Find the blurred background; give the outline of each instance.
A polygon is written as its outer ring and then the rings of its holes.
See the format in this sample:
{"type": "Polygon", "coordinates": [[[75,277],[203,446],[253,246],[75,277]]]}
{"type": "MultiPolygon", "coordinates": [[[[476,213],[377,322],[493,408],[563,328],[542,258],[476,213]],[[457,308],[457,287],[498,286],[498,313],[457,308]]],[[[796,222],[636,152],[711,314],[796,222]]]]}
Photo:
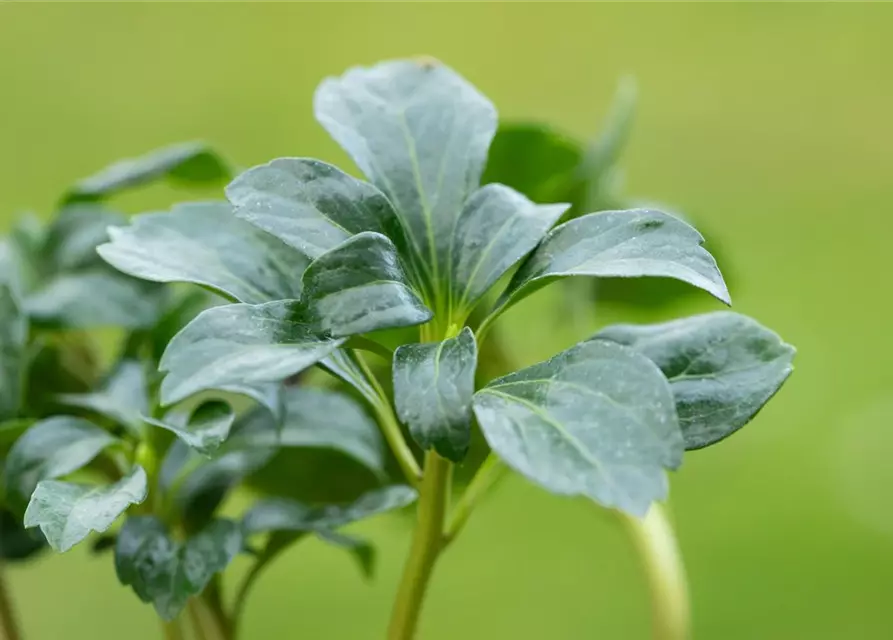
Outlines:
{"type": "MultiPolygon", "coordinates": [[[[776,399],[741,433],[708,451],[691,453],[672,481],[671,504],[691,580],[696,637],[704,639],[877,639],[893,637],[893,504],[893,343],[885,281],[893,231],[893,5],[843,4],[325,4],[1,4],[0,16],[0,231],[25,209],[46,217],[67,185],[114,160],[182,140],[204,139],[243,167],[281,156],[312,156],[351,166],[312,117],[311,96],[319,80],[353,65],[423,53],[436,56],[467,77],[495,102],[503,119],[546,121],[579,138],[595,133],[620,76],[632,73],[638,80],[641,104],[625,161],[628,192],[671,205],[704,226],[721,247],[736,310],[753,316],[798,347],[797,370],[776,399]]],[[[422,639],[545,638],[648,638],[648,599],[634,554],[615,519],[582,501],[555,498],[514,476],[498,488],[439,566],[420,630],[422,639]]],[[[380,546],[380,568],[375,583],[364,583],[344,555],[314,542],[298,545],[263,577],[246,612],[246,638],[380,639],[408,542],[408,522],[387,517],[357,527],[380,546]]],[[[148,639],[160,636],[152,610],[118,584],[109,558],[90,559],[83,547],[10,570],[12,589],[28,639],[148,639]]],[[[550,300],[539,297],[504,318],[511,335],[545,331],[522,341],[524,363],[534,362],[583,337],[567,327],[550,327],[536,311],[550,300]]],[[[718,307],[707,295],[695,296],[648,316],[612,307],[601,309],[597,321],[661,319],[718,307]]],[[[124,211],[137,212],[170,200],[170,194],[154,188],[116,201],[124,211]]]]}

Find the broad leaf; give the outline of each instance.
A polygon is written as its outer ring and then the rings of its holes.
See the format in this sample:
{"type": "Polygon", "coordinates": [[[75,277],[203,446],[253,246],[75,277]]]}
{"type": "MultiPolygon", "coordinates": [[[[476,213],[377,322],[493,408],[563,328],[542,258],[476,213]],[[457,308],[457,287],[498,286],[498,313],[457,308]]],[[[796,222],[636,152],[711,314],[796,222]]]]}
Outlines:
{"type": "Polygon", "coordinates": [[[72,394],[61,394],[56,398],[61,404],[88,409],[128,428],[131,433],[140,436],[142,429],[142,416],[149,411],[148,386],[144,364],[135,360],[122,360],[111,374],[96,391],[90,393],[72,394]]]}
{"type": "Polygon", "coordinates": [[[595,338],[609,340],[630,346],[655,362],[669,380],[676,402],[676,409],[687,449],[698,449],[718,442],[747,424],[780,388],[792,371],[795,349],[781,340],[778,335],[748,317],[732,312],[715,312],[660,324],[646,325],[618,325],[609,327],[596,334],[595,338]]]}
{"type": "Polygon", "coordinates": [[[39,526],[51,547],[58,552],[65,552],[88,536],[91,531],[104,532],[131,504],[139,504],[146,498],[148,487],[146,472],[137,465],[129,475],[112,485],[97,487],[45,479],[38,484],[25,512],[24,523],[27,528],[39,526]]]}
{"type": "Polygon", "coordinates": [[[84,419],[70,416],[55,416],[36,423],[20,437],[10,451],[5,465],[5,483],[8,492],[24,505],[40,481],[61,477],[81,468],[90,462],[102,451],[118,441],[107,432],[84,419]]]}
{"type": "Polygon", "coordinates": [[[703,238],[695,229],[675,217],[654,210],[632,209],[591,214],[572,220],[553,229],[529,258],[518,269],[500,303],[507,306],[554,279],[569,276],[624,277],[656,276],[674,278],[702,288],[727,304],[731,302],[725,284],[713,258],[702,246],[703,238]]]}
{"type": "Polygon", "coordinates": [[[143,185],[161,178],[167,178],[176,183],[195,184],[211,184],[218,183],[228,178],[231,172],[225,161],[206,145],[198,142],[187,142],[168,146],[151,152],[136,158],[121,160],[78,182],[69,192],[64,199],[66,203],[98,200],[127,189],[143,185]]]}
{"type": "Polygon", "coordinates": [[[10,287],[5,284],[0,284],[0,421],[14,417],[18,414],[23,398],[23,384],[26,353],[25,352],[28,335],[28,324],[27,319],[10,287]]]}
{"type": "Polygon", "coordinates": [[[468,310],[517,262],[535,248],[542,238],[568,208],[567,204],[537,205],[507,186],[492,184],[477,190],[465,204],[455,227],[451,261],[451,297],[453,309],[468,310]]]}
{"type": "Polygon", "coordinates": [[[456,462],[461,461],[467,452],[471,436],[471,402],[473,394],[477,361],[477,348],[473,332],[466,326],[458,336],[438,343],[409,344],[399,347],[394,354],[393,373],[394,396],[397,414],[401,421],[408,426],[413,439],[424,449],[434,449],[442,456],[456,462]]]}
{"type": "Polygon", "coordinates": [[[337,78],[328,78],[318,87],[314,102],[316,117],[329,133],[349,154],[372,183],[384,192],[394,206],[408,237],[412,259],[421,274],[427,272],[427,285],[434,290],[449,273],[449,249],[458,217],[467,198],[478,186],[487,156],[487,150],[496,130],[497,115],[493,105],[462,77],[437,61],[421,59],[386,62],[370,68],[354,68],[337,78]]]}
{"type": "Polygon", "coordinates": [[[208,309],[199,315],[169,342],[159,367],[168,373],[161,386],[161,402],[167,406],[203,390],[238,385],[280,381],[314,364],[334,351],[344,341],[323,336],[306,320],[306,312],[300,302],[285,300],[259,305],[233,304],[208,309]]]}
{"type": "Polygon", "coordinates": [[[42,248],[44,259],[49,263],[44,265],[54,272],[67,271],[89,267],[100,261],[95,248],[108,240],[110,227],[117,227],[125,225],[127,221],[120,214],[109,211],[96,204],[79,204],[63,208],[49,227],[42,248]]]}
{"type": "Polygon", "coordinates": [[[615,507],[635,515],[644,516],[651,502],[665,497],[668,484],[663,470],[680,466],[684,445],[675,412],[672,392],[661,371],[648,359],[631,349],[605,341],[594,341],[580,344],[547,361],[493,381],[474,395],[473,406],[478,422],[492,450],[511,467],[555,494],[586,496],[607,507],[615,507]]]}
{"type": "MultiPolygon", "coordinates": [[[[200,404],[190,413],[171,412],[162,419],[156,419],[144,416],[143,420],[150,424],[170,431],[202,455],[209,456],[219,448],[229,435],[235,418],[234,410],[228,403],[220,400],[208,400],[200,404]]],[[[265,414],[270,415],[268,411],[264,409],[265,414]]]]}
{"type": "Polygon", "coordinates": [[[365,232],[353,236],[337,247],[317,258],[304,272],[304,294],[309,316],[324,333],[337,337],[344,337],[384,329],[421,324],[431,319],[432,314],[407,283],[395,246],[387,237],[377,233],[365,232]]]}
{"type": "Polygon", "coordinates": [[[107,262],[124,273],[154,282],[189,282],[203,285],[241,302],[260,303],[283,299],[300,298],[301,284],[300,277],[309,262],[306,258],[277,239],[234,217],[230,204],[223,202],[177,204],[169,213],[150,213],[137,216],[129,227],[109,229],[111,241],[99,247],[98,252],[107,262]]]}
{"type": "Polygon", "coordinates": [[[160,520],[151,516],[130,517],[120,531],[115,550],[115,568],[120,583],[131,587],[143,602],[152,603],[159,616],[166,620],[175,619],[189,599],[203,592],[214,575],[226,568],[242,547],[242,536],[237,524],[229,520],[215,520],[199,533],[181,543],[171,537],[160,520]]]}
{"type": "Polygon", "coordinates": [[[333,166],[317,160],[302,158],[281,158],[253,168],[239,175],[226,189],[227,197],[235,207],[236,215],[269,233],[313,259],[333,249],[357,233],[372,231],[396,239],[400,229],[396,216],[389,201],[377,188],[350,176],[333,166]]]}
{"type": "Polygon", "coordinates": [[[368,416],[356,401],[340,393],[314,387],[288,387],[284,393],[284,416],[281,422],[277,422],[270,412],[263,409],[256,409],[240,419],[227,444],[228,449],[276,447],[296,447],[325,448],[339,451],[353,458],[379,475],[384,474],[385,450],[377,423],[368,416]]]}

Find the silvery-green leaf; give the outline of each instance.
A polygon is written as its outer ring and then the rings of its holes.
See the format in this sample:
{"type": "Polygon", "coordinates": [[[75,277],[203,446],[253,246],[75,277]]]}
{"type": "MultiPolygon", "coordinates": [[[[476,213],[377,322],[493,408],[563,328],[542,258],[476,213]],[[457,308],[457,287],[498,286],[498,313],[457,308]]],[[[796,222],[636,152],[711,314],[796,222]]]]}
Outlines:
{"type": "Polygon", "coordinates": [[[474,395],[473,408],[483,433],[494,452],[511,467],[553,493],[565,495],[583,495],[607,507],[614,507],[638,516],[644,515],[652,501],[664,498],[668,487],[664,470],[680,466],[684,447],[669,383],[652,361],[630,348],[600,340],[578,344],[547,361],[493,381],[474,395]]]}
{"type": "Polygon", "coordinates": [[[329,133],[349,154],[372,183],[386,194],[393,205],[407,234],[412,253],[409,257],[427,276],[428,286],[439,287],[441,278],[449,273],[449,248],[458,216],[467,197],[478,187],[490,143],[496,130],[497,116],[493,105],[469,83],[449,68],[434,60],[421,59],[386,62],[369,68],[354,68],[339,77],[326,79],[317,90],[314,103],[316,117],[329,133]]]}
{"type": "Polygon", "coordinates": [[[400,421],[407,425],[414,440],[424,449],[434,449],[442,456],[456,462],[460,462],[467,452],[471,436],[471,402],[474,391],[475,374],[477,363],[477,347],[473,333],[467,326],[457,337],[434,343],[406,344],[396,350],[393,363],[393,385],[396,411],[400,421]]]}
{"type": "Polygon", "coordinates": [[[200,391],[235,385],[278,382],[314,364],[334,351],[344,341],[320,335],[316,327],[308,323],[305,310],[299,301],[284,300],[258,305],[234,304],[211,308],[201,313],[171,340],[161,360],[160,369],[168,373],[161,384],[161,402],[167,406],[200,391]]]}
{"type": "Polygon", "coordinates": [[[25,512],[24,523],[27,528],[39,526],[51,547],[58,552],[65,552],[84,539],[92,531],[103,533],[131,504],[138,504],[145,500],[148,488],[147,477],[142,467],[136,466],[129,475],[114,484],[106,486],[91,486],[53,480],[43,480],[37,486],[25,512]]]}
{"type": "Polygon", "coordinates": [[[63,394],[56,396],[56,400],[64,405],[89,409],[126,427],[136,435],[140,435],[142,430],[142,416],[149,411],[148,385],[144,363],[134,360],[122,360],[97,390],[89,393],[63,394]]]}
{"type": "Polygon", "coordinates": [[[147,423],[170,431],[199,453],[208,456],[215,452],[228,437],[235,418],[234,410],[228,403],[220,400],[206,400],[189,413],[171,412],[162,419],[157,419],[144,416],[143,420],[147,423]]]}
{"type": "Polygon", "coordinates": [[[778,335],[746,316],[731,312],[715,312],[659,324],[610,326],[596,334],[595,339],[609,340],[630,346],[655,362],[669,380],[675,399],[677,413],[687,449],[698,449],[718,442],[747,424],[780,388],[792,371],[795,349],[782,341],[778,335]]]}
{"type": "Polygon", "coordinates": [[[61,477],[77,470],[89,463],[102,451],[118,441],[104,430],[84,419],[71,416],[55,416],[35,423],[18,439],[8,454],[5,466],[5,484],[9,493],[24,504],[40,481],[61,477]]]}
{"type": "Polygon", "coordinates": [[[152,603],[159,616],[166,620],[175,619],[189,599],[203,592],[214,575],[226,568],[242,547],[242,536],[237,523],[222,519],[212,521],[205,529],[181,542],[174,539],[167,531],[163,523],[153,516],[130,517],[120,531],[115,550],[115,566],[119,581],[126,586],[131,586],[143,602],[152,603]]]}
{"type": "Polygon", "coordinates": [[[41,221],[32,214],[25,214],[16,221],[8,236],[0,238],[0,283],[8,285],[15,295],[21,297],[35,286],[47,266],[43,250],[46,232],[41,221]]]}
{"type": "Polygon", "coordinates": [[[165,177],[176,183],[194,184],[211,184],[218,183],[228,178],[231,172],[225,161],[205,144],[198,142],[186,142],[163,147],[139,157],[121,160],[80,181],[69,192],[63,201],[67,203],[99,200],[124,190],[146,184],[165,177]]]}
{"type": "Polygon", "coordinates": [[[452,308],[468,310],[516,263],[536,247],[548,231],[568,208],[567,204],[537,205],[518,192],[504,185],[490,184],[473,193],[465,204],[456,224],[452,246],[450,284],[452,308]]]}
{"type": "Polygon", "coordinates": [[[304,295],[309,315],[324,333],[337,337],[344,337],[383,329],[416,325],[429,321],[433,314],[422,302],[407,282],[394,243],[379,233],[365,232],[353,236],[337,247],[317,258],[304,272],[304,295]]]}
{"type": "Polygon", "coordinates": [[[507,306],[554,279],[570,276],[621,277],[652,276],[674,278],[704,289],[725,303],[730,304],[729,293],[713,258],[702,246],[703,238],[694,228],[674,217],[658,211],[642,209],[632,209],[589,214],[563,224],[552,230],[516,273],[502,299],[501,305],[507,306]]]}
{"type": "Polygon", "coordinates": [[[372,231],[393,238],[399,229],[399,224],[390,202],[377,188],[350,176],[333,166],[318,160],[303,158],[281,158],[245,171],[226,188],[227,199],[234,205],[237,216],[275,236],[312,259],[316,258],[336,247],[357,233],[372,231]]]}
{"type": "Polygon", "coordinates": [[[309,262],[305,257],[273,236],[258,230],[233,215],[232,207],[226,202],[198,202],[176,205],[170,212],[143,214],[135,217],[129,226],[109,229],[111,241],[99,247],[98,252],[109,264],[129,275],[156,282],[189,282],[203,285],[239,301],[253,304],[300,297],[302,273],[309,262]]]}
{"type": "Polygon", "coordinates": [[[15,417],[18,413],[23,400],[23,383],[28,333],[28,322],[13,291],[8,285],[0,283],[0,421],[15,417]]]}

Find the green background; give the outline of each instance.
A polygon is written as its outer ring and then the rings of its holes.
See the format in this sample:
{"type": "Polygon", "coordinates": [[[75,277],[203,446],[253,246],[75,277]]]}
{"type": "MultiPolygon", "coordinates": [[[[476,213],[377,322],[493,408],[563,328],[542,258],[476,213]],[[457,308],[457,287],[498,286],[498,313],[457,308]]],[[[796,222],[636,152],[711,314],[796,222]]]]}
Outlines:
{"type": "MultiPolygon", "coordinates": [[[[690,575],[698,639],[893,638],[893,512],[889,490],[893,483],[893,354],[887,279],[893,223],[893,5],[821,4],[808,5],[360,4],[48,5],[0,4],[0,220],[5,228],[26,207],[46,215],[66,185],[113,160],[184,139],[204,138],[245,167],[284,155],[316,156],[343,164],[345,157],[312,118],[311,95],[320,79],[355,64],[427,52],[463,73],[496,103],[504,118],[547,120],[580,137],[595,131],[620,74],[634,73],[641,89],[641,106],[626,164],[629,192],[672,204],[706,226],[721,243],[736,310],[752,315],[798,346],[797,371],[777,398],[745,431],[711,450],[692,453],[672,481],[672,506],[690,575]]],[[[582,501],[555,498],[513,477],[483,506],[438,568],[421,629],[422,639],[537,638],[647,638],[648,598],[634,556],[615,519],[582,501]]],[[[263,578],[247,610],[245,638],[381,638],[409,533],[406,521],[391,517],[357,527],[380,545],[380,570],[374,584],[364,583],[344,555],[312,542],[297,547],[263,578]]],[[[79,550],[10,572],[27,639],[158,638],[152,611],[116,582],[110,559],[94,560],[79,550]]],[[[542,295],[504,320],[523,343],[522,360],[533,363],[586,334],[546,325],[546,316],[529,312],[550,302],[542,295]]],[[[118,201],[132,212],[166,201],[171,194],[155,189],[118,201]]],[[[705,294],[662,313],[666,317],[717,307],[705,294]]],[[[608,308],[601,322],[621,316],[608,308]]]]}

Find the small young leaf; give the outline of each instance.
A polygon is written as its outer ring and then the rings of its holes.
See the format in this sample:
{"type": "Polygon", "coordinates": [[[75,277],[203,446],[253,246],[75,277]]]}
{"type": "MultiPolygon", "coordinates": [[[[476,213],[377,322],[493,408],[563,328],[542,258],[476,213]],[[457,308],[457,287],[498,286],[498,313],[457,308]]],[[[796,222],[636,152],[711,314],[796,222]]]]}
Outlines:
{"type": "Polygon", "coordinates": [[[467,452],[471,435],[470,415],[477,362],[477,349],[473,333],[467,326],[458,336],[439,343],[409,344],[399,347],[394,354],[393,373],[394,398],[398,417],[407,425],[414,440],[424,449],[434,449],[442,456],[456,462],[461,461],[467,452]]]}
{"type": "MultiPolygon", "coordinates": [[[[209,456],[216,451],[229,435],[235,419],[234,409],[226,402],[219,400],[209,400],[199,404],[190,414],[173,412],[160,420],[144,416],[142,419],[149,424],[171,431],[187,444],[202,455],[209,456]]],[[[269,411],[262,409],[268,416],[269,411]]]]}
{"type": "Polygon", "coordinates": [[[58,552],[65,552],[84,539],[92,531],[103,533],[131,504],[139,504],[146,498],[148,487],[146,472],[137,465],[130,474],[113,485],[98,487],[44,479],[37,486],[25,512],[24,523],[27,528],[39,526],[51,547],[58,552]]]}
{"type": "Polygon", "coordinates": [[[374,576],[376,560],[376,551],[374,546],[368,540],[333,531],[319,531],[316,536],[324,542],[343,549],[351,553],[356,560],[363,575],[366,579],[370,579],[374,576]]]}
{"type": "Polygon", "coordinates": [[[176,205],[169,213],[150,213],[137,216],[129,227],[109,229],[110,241],[96,250],[109,264],[129,275],[156,282],[189,282],[203,285],[239,301],[253,304],[300,297],[301,283],[300,277],[309,262],[304,256],[279,240],[236,218],[230,205],[224,202],[200,202],[176,205]]]}
{"type": "Polygon", "coordinates": [[[80,181],[69,192],[62,202],[67,203],[99,200],[124,190],[146,184],[160,178],[167,178],[175,182],[191,184],[209,184],[218,183],[230,177],[231,172],[224,160],[202,142],[188,142],[167,146],[136,158],[121,160],[80,181]]]}
{"type": "Polygon", "coordinates": [[[26,355],[25,351],[28,335],[28,324],[27,319],[10,287],[5,284],[0,284],[0,421],[14,417],[18,414],[23,398],[23,378],[26,355]]]}
{"type": "Polygon", "coordinates": [[[135,360],[122,360],[111,374],[96,391],[90,393],[70,394],[59,394],[55,399],[63,405],[85,408],[110,419],[124,426],[138,437],[142,430],[142,416],[149,410],[148,388],[144,363],[135,360]]]}
{"type": "Polygon", "coordinates": [[[703,238],[694,228],[672,216],[654,210],[634,209],[590,214],[570,221],[553,229],[536,250],[520,267],[502,298],[501,305],[507,306],[554,279],[569,276],[624,277],[654,276],[674,278],[702,288],[729,305],[730,298],[722,277],[712,256],[701,246],[703,238]]]}
{"type": "Polygon", "coordinates": [[[353,235],[366,231],[376,232],[392,238],[399,229],[399,223],[389,201],[377,188],[350,176],[333,166],[317,160],[302,158],[281,158],[248,170],[237,177],[226,189],[227,198],[236,207],[236,215],[300,251],[311,259],[315,259],[349,239],[353,235]]]}
{"type": "Polygon", "coordinates": [[[338,338],[383,329],[416,325],[429,321],[433,315],[407,283],[395,246],[387,237],[377,233],[363,232],[350,238],[342,244],[317,258],[304,272],[304,295],[309,313],[322,332],[338,338]]]}
{"type": "Polygon", "coordinates": [[[36,423],[20,437],[10,451],[6,461],[5,474],[5,483],[8,492],[24,505],[40,481],[61,477],[80,469],[94,459],[105,448],[115,443],[116,439],[107,432],[84,419],[70,416],[55,416],[36,423]]]}
{"type": "Polygon", "coordinates": [[[607,507],[614,507],[638,516],[644,515],[652,501],[664,498],[668,484],[663,470],[680,466],[684,447],[668,382],[655,364],[634,350],[605,341],[593,341],[577,345],[547,361],[493,381],[474,395],[473,407],[482,430],[493,451],[511,467],[555,494],[584,495],[607,507]]]}
{"type": "Polygon", "coordinates": [[[314,364],[334,351],[344,341],[320,335],[315,327],[308,323],[305,310],[299,301],[285,300],[259,305],[235,304],[211,308],[201,313],[169,342],[159,367],[168,373],[161,384],[161,400],[164,405],[170,405],[202,390],[238,385],[280,381],[314,364]]]}
{"type": "Polygon", "coordinates": [[[732,312],[715,312],[660,324],[646,325],[615,325],[601,331],[594,337],[628,345],[655,362],[669,380],[675,399],[677,413],[687,449],[697,449],[711,445],[727,437],[748,423],[780,388],[792,371],[795,349],[781,340],[779,336],[748,317],[732,312]]]}
{"type": "Polygon", "coordinates": [[[131,586],[143,602],[152,603],[159,616],[166,620],[172,620],[180,613],[189,598],[202,593],[214,575],[226,568],[242,547],[242,536],[237,524],[229,520],[214,520],[205,529],[181,543],[171,537],[160,520],[150,516],[130,517],[120,531],[115,551],[115,566],[119,581],[126,586],[131,586]]]}
{"type": "Polygon", "coordinates": [[[568,208],[568,204],[537,205],[505,185],[491,184],[483,187],[470,196],[463,209],[456,224],[452,248],[451,271],[451,297],[454,309],[470,310],[474,305],[512,266],[536,247],[546,233],[568,208]]]}

